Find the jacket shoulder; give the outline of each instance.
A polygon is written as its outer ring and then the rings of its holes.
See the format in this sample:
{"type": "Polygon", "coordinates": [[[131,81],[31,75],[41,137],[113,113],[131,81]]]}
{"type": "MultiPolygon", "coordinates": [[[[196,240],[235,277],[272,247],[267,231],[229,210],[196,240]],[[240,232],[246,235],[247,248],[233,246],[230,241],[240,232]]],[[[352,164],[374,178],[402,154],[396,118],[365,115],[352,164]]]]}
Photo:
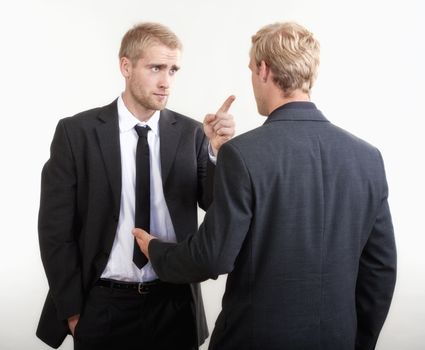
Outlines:
{"type": "Polygon", "coordinates": [[[334,134],[339,136],[340,138],[345,140],[348,144],[354,145],[365,150],[376,152],[377,148],[373,145],[367,141],[338,126],[331,124],[331,127],[334,134]]]}
{"type": "Polygon", "coordinates": [[[116,100],[111,103],[102,107],[98,107],[83,111],[71,116],[60,119],[59,123],[63,124],[67,127],[77,127],[91,126],[95,123],[99,123],[99,116],[111,116],[118,115],[117,108],[116,100]]]}

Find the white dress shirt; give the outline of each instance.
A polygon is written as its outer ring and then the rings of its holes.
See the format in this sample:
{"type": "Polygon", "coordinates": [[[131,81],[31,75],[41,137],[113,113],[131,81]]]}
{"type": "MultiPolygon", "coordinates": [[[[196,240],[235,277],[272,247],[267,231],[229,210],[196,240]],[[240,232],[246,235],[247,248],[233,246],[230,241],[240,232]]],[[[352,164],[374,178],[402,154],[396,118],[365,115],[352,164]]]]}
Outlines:
{"type": "Polygon", "coordinates": [[[134,127],[138,125],[143,126],[149,125],[151,129],[148,133],[148,141],[150,153],[150,186],[151,192],[150,205],[151,209],[150,220],[150,232],[162,240],[169,242],[176,242],[176,237],[164,195],[161,173],[160,150],[159,121],[160,112],[156,111],[147,123],[140,122],[126,107],[121,96],[117,100],[119,123],[121,158],[121,165],[122,183],[120,212],[117,230],[111,253],[106,267],[101,277],[115,280],[135,282],[151,281],[158,278],[149,261],[142,269],[138,269],[132,260],[133,256],[134,238],[131,231],[135,226],[135,184],[136,172],[135,161],[138,136],[134,127]]]}

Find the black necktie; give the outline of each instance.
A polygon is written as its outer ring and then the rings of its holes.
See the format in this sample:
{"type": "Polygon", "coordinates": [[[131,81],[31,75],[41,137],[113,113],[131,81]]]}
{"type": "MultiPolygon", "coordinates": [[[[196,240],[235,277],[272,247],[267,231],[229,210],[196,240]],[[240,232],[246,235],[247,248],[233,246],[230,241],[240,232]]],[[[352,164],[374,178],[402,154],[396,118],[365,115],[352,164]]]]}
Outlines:
{"type": "MultiPolygon", "coordinates": [[[[149,148],[147,138],[147,134],[150,129],[149,126],[144,127],[140,126],[134,126],[139,137],[137,145],[136,158],[136,174],[135,197],[135,227],[140,228],[150,233],[150,171],[149,148]]],[[[140,249],[135,239],[134,241],[133,262],[140,270],[148,261],[148,260],[140,249]]]]}

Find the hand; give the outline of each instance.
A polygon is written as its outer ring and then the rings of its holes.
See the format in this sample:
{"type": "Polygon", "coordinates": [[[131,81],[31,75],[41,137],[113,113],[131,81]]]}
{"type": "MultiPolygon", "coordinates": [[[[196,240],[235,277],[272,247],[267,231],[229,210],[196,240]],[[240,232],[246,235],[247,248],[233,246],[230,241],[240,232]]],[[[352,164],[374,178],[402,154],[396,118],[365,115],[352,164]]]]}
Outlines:
{"type": "Polygon", "coordinates": [[[71,332],[72,336],[74,336],[76,326],[79,321],[80,315],[78,314],[73,316],[72,316],[68,318],[68,326],[71,332]]]}
{"type": "Polygon", "coordinates": [[[207,114],[204,120],[204,131],[210,142],[214,155],[217,155],[219,148],[226,142],[234,136],[235,132],[235,126],[234,121],[232,115],[228,113],[229,110],[236,97],[234,95],[230,95],[225,101],[216,114],[207,114]]]}
{"type": "Polygon", "coordinates": [[[139,228],[136,228],[132,230],[133,235],[134,235],[139,246],[144,255],[149,259],[148,248],[149,248],[149,244],[152,239],[155,239],[155,237],[149,234],[145,231],[144,230],[139,228]]]}

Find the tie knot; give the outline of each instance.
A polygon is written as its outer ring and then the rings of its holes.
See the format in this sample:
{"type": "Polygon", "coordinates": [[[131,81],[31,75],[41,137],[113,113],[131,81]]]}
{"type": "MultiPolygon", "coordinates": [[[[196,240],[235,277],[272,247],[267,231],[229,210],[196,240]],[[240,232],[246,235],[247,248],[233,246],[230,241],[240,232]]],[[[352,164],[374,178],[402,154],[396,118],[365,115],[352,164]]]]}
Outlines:
{"type": "Polygon", "coordinates": [[[151,129],[147,124],[145,127],[137,125],[136,124],[135,129],[139,137],[143,136],[143,137],[147,138],[147,134],[150,129],[151,131],[151,129]]]}

